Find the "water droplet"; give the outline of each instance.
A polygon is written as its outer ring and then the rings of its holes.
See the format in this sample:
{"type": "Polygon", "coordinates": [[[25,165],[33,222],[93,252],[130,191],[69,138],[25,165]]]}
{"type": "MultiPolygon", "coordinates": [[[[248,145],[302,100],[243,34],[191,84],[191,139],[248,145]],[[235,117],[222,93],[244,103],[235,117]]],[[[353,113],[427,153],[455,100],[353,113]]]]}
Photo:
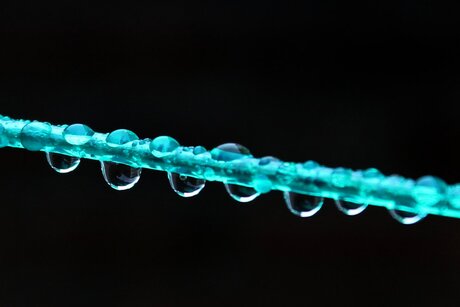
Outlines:
{"type": "Polygon", "coordinates": [[[335,200],[336,205],[339,210],[340,211],[347,215],[352,216],[357,215],[364,211],[367,208],[368,204],[359,204],[343,200],[335,200]]]}
{"type": "Polygon", "coordinates": [[[315,169],[319,167],[319,164],[316,162],[311,160],[306,162],[302,165],[303,168],[307,170],[311,170],[315,169]]]}
{"type": "Polygon", "coordinates": [[[75,157],[61,154],[55,153],[46,152],[46,158],[49,164],[56,172],[61,173],[68,173],[76,169],[80,163],[80,158],[75,157]]]}
{"type": "Polygon", "coordinates": [[[284,198],[287,206],[290,211],[294,214],[301,217],[310,217],[317,213],[321,208],[325,198],[296,193],[292,192],[284,192],[284,198]]]}
{"type": "Polygon", "coordinates": [[[151,142],[149,146],[150,150],[155,157],[162,158],[171,155],[180,145],[174,138],[167,136],[160,136],[158,137],[157,137],[151,142]]]}
{"type": "Polygon", "coordinates": [[[214,160],[221,161],[231,161],[240,159],[245,158],[252,157],[250,151],[245,147],[239,144],[235,143],[227,143],[218,146],[211,150],[211,156],[214,160]]]}
{"type": "Polygon", "coordinates": [[[255,190],[260,193],[266,193],[272,190],[272,183],[266,175],[256,175],[253,180],[255,190]]]}
{"type": "Polygon", "coordinates": [[[101,161],[101,168],[105,181],[113,188],[117,190],[126,190],[131,188],[139,181],[142,169],[133,167],[127,165],[111,162],[101,161]]]}
{"type": "Polygon", "coordinates": [[[32,151],[38,151],[42,149],[46,146],[47,140],[46,138],[51,134],[51,125],[48,123],[44,123],[36,121],[29,123],[23,127],[20,133],[20,140],[25,149],[32,151]]]}
{"type": "Polygon", "coordinates": [[[249,202],[253,200],[260,195],[254,188],[243,186],[232,184],[224,184],[225,188],[229,195],[234,199],[240,202],[249,202]]]}
{"type": "Polygon", "coordinates": [[[414,213],[400,210],[396,210],[392,209],[393,210],[389,210],[390,215],[399,222],[403,224],[408,225],[416,223],[426,217],[426,214],[422,213],[414,213]]]}
{"type": "Polygon", "coordinates": [[[276,162],[281,161],[277,158],[272,156],[268,156],[260,158],[259,163],[260,166],[264,166],[269,164],[273,162],[276,162]]]}
{"type": "Polygon", "coordinates": [[[343,188],[349,184],[352,174],[353,174],[351,170],[343,168],[338,168],[333,171],[331,178],[331,181],[334,186],[343,188]]]}
{"type": "MultiPolygon", "coordinates": [[[[211,150],[211,156],[214,160],[227,162],[241,159],[243,158],[252,157],[250,151],[245,147],[239,144],[233,143],[227,143],[219,146],[211,150]]],[[[227,191],[231,197],[240,202],[249,202],[253,200],[261,194],[253,188],[249,187],[226,183],[224,185],[227,191]]]]}
{"type": "Polygon", "coordinates": [[[133,132],[129,130],[125,129],[119,129],[112,132],[106,137],[106,141],[109,146],[114,147],[126,144],[127,143],[139,139],[137,135],[133,132]]]}
{"type": "Polygon", "coordinates": [[[197,195],[205,186],[205,180],[191,177],[187,176],[181,174],[168,172],[168,179],[171,186],[174,191],[179,195],[185,197],[191,197],[197,195]]]}
{"type": "Polygon", "coordinates": [[[208,180],[213,179],[214,175],[215,177],[215,172],[212,168],[208,167],[206,167],[203,173],[204,178],[208,180]]]}
{"type": "Polygon", "coordinates": [[[89,127],[83,124],[73,124],[69,126],[63,131],[63,136],[66,142],[72,145],[76,145],[77,146],[86,144],[92,137],[94,135],[94,131],[89,127]]]}
{"type": "Polygon", "coordinates": [[[198,155],[199,155],[203,154],[207,152],[206,148],[202,146],[197,146],[193,148],[193,154],[198,155]]]}
{"type": "Polygon", "coordinates": [[[8,140],[6,134],[6,130],[2,124],[0,124],[0,148],[8,145],[8,140]]]}
{"type": "Polygon", "coordinates": [[[447,184],[439,178],[431,176],[425,176],[418,179],[415,186],[413,195],[416,200],[422,205],[428,206],[432,206],[439,202],[444,196],[444,194],[447,190],[447,184]]]}

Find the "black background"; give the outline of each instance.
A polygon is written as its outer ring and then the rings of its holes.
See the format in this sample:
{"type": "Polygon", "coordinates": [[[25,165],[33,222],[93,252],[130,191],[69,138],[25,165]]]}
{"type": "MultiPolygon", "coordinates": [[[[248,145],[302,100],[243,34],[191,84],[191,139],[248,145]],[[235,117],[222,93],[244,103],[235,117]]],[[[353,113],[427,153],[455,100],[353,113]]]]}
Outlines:
{"type": "MultiPolygon", "coordinates": [[[[358,2],[328,0],[287,3],[280,1],[234,1],[186,1],[116,2],[104,5],[88,1],[33,2],[1,1],[0,10],[0,113],[15,118],[35,119],[60,124],[82,122],[101,132],[127,127],[142,137],[172,135],[185,145],[203,145],[208,148],[231,141],[246,145],[256,156],[273,155],[288,161],[316,160],[325,165],[358,168],[376,167],[386,174],[398,173],[413,179],[429,173],[443,178],[449,183],[460,182],[458,157],[460,80],[459,65],[459,8],[454,2],[401,0],[358,2]]],[[[361,301],[369,305],[408,305],[458,306],[460,220],[433,216],[411,227],[396,223],[383,208],[371,207],[358,217],[347,217],[337,211],[330,200],[316,216],[303,220],[289,213],[279,193],[273,192],[244,205],[233,201],[219,183],[211,183],[194,199],[179,198],[170,188],[164,173],[144,170],[140,181],[131,191],[117,192],[104,182],[96,161],[83,161],[76,171],[64,176],[51,171],[42,153],[2,148],[0,155],[2,166],[0,220],[0,306],[301,306],[335,302],[349,307],[361,301]]]]}

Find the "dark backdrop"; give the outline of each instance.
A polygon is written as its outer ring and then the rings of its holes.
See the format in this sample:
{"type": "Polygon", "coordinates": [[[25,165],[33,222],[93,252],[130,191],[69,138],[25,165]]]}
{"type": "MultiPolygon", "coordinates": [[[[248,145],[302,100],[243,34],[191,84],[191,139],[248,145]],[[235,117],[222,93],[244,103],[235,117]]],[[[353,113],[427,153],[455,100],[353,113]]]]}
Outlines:
{"type": "MultiPolygon", "coordinates": [[[[358,168],[376,167],[386,174],[397,173],[414,178],[431,173],[451,183],[460,181],[458,156],[460,79],[459,60],[458,5],[431,0],[417,1],[410,0],[357,2],[328,0],[289,4],[282,1],[233,1],[175,1],[115,2],[103,5],[89,1],[59,1],[48,2],[2,1],[0,7],[0,113],[11,117],[43,120],[55,123],[85,122],[100,133],[127,127],[142,137],[172,135],[183,144],[212,147],[231,140],[248,146],[256,156],[273,155],[289,161],[316,160],[325,165],[358,168]]],[[[209,183],[199,196],[191,199],[180,198],[171,191],[164,173],[145,170],[139,183],[131,191],[119,192],[108,188],[95,161],[83,161],[75,172],[60,176],[49,168],[42,153],[2,148],[0,158],[2,166],[0,220],[0,306],[294,306],[336,302],[350,307],[358,302],[391,306],[406,302],[410,305],[454,306],[458,304],[460,220],[432,216],[414,226],[401,226],[382,208],[372,207],[357,217],[347,217],[337,211],[330,200],[314,218],[301,219],[288,212],[279,193],[273,192],[245,205],[234,202],[219,183],[209,183]]]]}

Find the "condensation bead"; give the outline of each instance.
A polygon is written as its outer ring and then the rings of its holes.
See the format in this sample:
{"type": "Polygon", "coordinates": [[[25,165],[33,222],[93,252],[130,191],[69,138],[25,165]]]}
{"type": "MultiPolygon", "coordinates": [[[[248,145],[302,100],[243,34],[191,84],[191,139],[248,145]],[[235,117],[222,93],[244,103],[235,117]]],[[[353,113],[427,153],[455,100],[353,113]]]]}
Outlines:
{"type": "Polygon", "coordinates": [[[93,135],[94,135],[94,131],[89,127],[83,124],[73,124],[67,127],[66,127],[63,133],[63,136],[66,142],[72,145],[74,145],[78,146],[83,145],[90,141],[93,135]]]}
{"type": "Polygon", "coordinates": [[[126,144],[127,143],[139,139],[137,135],[133,132],[129,130],[125,129],[119,129],[112,132],[106,137],[106,141],[108,145],[114,147],[126,144]]]}
{"type": "Polygon", "coordinates": [[[152,154],[156,157],[161,158],[166,157],[174,153],[174,152],[180,145],[174,138],[167,136],[159,136],[152,141],[149,146],[150,146],[150,150],[152,154]]]}
{"type": "Polygon", "coordinates": [[[25,125],[22,129],[20,133],[20,140],[24,148],[33,151],[38,151],[46,147],[47,143],[47,139],[51,132],[51,125],[48,123],[34,121],[25,125]]]}

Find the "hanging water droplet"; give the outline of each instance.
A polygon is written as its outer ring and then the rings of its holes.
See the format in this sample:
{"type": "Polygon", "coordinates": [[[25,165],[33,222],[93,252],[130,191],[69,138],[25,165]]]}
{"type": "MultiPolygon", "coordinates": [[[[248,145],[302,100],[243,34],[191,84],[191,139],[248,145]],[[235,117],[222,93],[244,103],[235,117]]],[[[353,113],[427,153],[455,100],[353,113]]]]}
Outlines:
{"type": "Polygon", "coordinates": [[[104,179],[109,185],[111,187],[117,190],[126,190],[131,188],[139,181],[142,169],[133,167],[127,165],[111,162],[101,161],[101,170],[103,174],[104,179]]]}
{"type": "Polygon", "coordinates": [[[46,146],[48,140],[47,139],[51,133],[51,125],[48,123],[34,121],[25,125],[22,129],[20,133],[20,140],[24,148],[33,151],[38,151],[42,149],[46,146]]]}
{"type": "Polygon", "coordinates": [[[168,179],[171,186],[174,191],[179,195],[183,197],[191,197],[197,195],[205,186],[206,181],[202,179],[195,178],[187,176],[181,174],[168,172],[168,179]]]}
{"type": "Polygon", "coordinates": [[[159,136],[152,141],[149,146],[150,150],[155,157],[161,158],[166,157],[172,154],[180,145],[174,138],[167,136],[159,136]]]}
{"type": "Polygon", "coordinates": [[[72,145],[74,145],[78,146],[86,144],[92,137],[94,135],[94,131],[89,127],[83,124],[73,124],[67,127],[66,127],[64,131],[63,132],[63,136],[66,142],[72,145]]]}
{"type": "Polygon", "coordinates": [[[426,214],[422,213],[414,213],[401,210],[397,210],[393,209],[389,211],[390,215],[399,222],[403,224],[408,225],[416,223],[426,217],[426,214]]]}
{"type": "Polygon", "coordinates": [[[313,196],[295,193],[293,192],[284,192],[284,198],[287,206],[290,211],[294,214],[301,217],[310,217],[317,213],[321,208],[325,198],[313,196]]]}
{"type": "Polygon", "coordinates": [[[367,208],[368,204],[359,204],[343,200],[335,200],[336,205],[339,210],[340,211],[345,214],[351,216],[357,215],[364,211],[367,208]]]}
{"type": "Polygon", "coordinates": [[[68,173],[76,169],[80,163],[80,158],[75,157],[61,154],[55,153],[46,152],[46,158],[49,164],[56,172],[61,173],[68,173]]]}
{"type": "Polygon", "coordinates": [[[232,184],[224,184],[226,190],[231,197],[236,200],[240,202],[249,202],[253,200],[260,195],[254,188],[243,186],[232,184]]]}
{"type": "MultiPolygon", "coordinates": [[[[245,158],[252,157],[249,150],[245,147],[239,144],[233,143],[228,143],[218,146],[211,150],[211,156],[214,160],[227,162],[241,159],[245,158]]],[[[253,200],[261,194],[258,191],[251,187],[242,186],[238,185],[225,183],[224,185],[226,190],[232,198],[240,202],[249,202],[253,200]]]]}

